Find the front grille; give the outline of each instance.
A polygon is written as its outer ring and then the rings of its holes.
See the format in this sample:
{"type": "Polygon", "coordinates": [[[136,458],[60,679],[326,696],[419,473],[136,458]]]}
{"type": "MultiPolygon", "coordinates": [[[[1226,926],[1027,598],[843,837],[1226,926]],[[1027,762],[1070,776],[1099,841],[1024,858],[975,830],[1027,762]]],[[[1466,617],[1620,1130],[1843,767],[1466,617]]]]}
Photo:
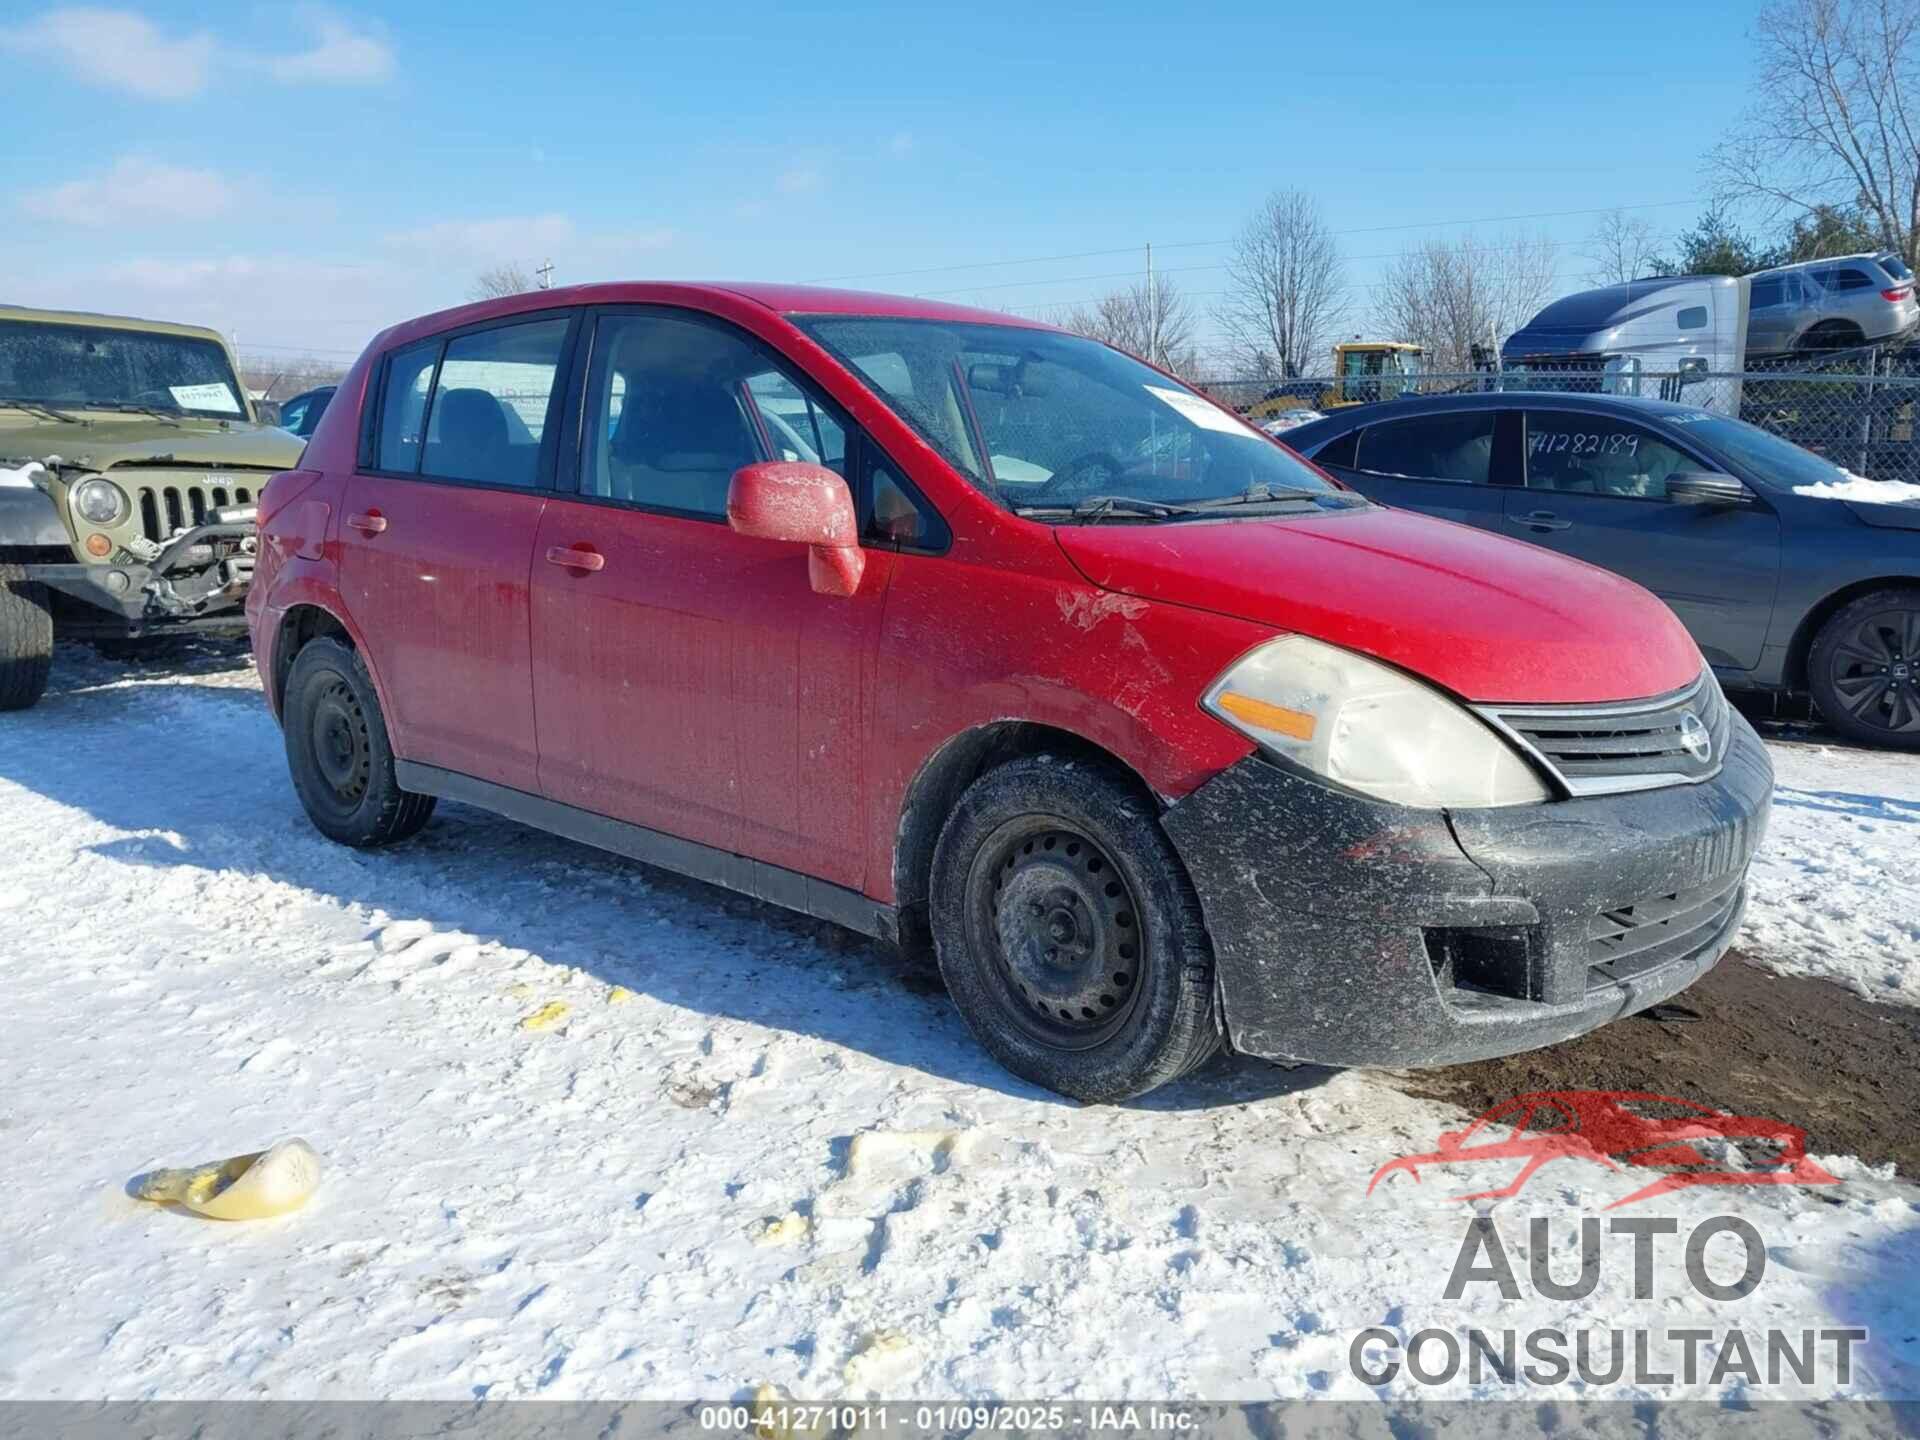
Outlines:
{"type": "Polygon", "coordinates": [[[1672,694],[1642,701],[1592,706],[1482,706],[1478,712],[1546,768],[1571,795],[1606,794],[1709,779],[1720,770],[1730,735],[1731,711],[1715,679],[1705,671],[1696,682],[1672,694]]]}
{"type": "Polygon", "coordinates": [[[1699,952],[1718,938],[1738,912],[1744,897],[1744,871],[1693,889],[1669,893],[1600,912],[1589,920],[1587,929],[1588,991],[1622,983],[1699,952]]]}
{"type": "Polygon", "coordinates": [[[162,482],[141,484],[135,487],[135,500],[143,534],[148,541],[163,543],[179,531],[204,523],[211,512],[227,506],[251,503],[255,493],[253,487],[162,482]]]}

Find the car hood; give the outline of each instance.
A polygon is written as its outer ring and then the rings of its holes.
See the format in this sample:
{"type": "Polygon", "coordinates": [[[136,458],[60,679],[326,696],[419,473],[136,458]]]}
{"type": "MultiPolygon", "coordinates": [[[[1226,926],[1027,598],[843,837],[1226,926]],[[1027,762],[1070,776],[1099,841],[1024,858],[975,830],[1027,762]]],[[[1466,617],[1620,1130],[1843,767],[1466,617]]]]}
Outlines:
{"type": "Polygon", "coordinates": [[[241,422],[225,425],[186,420],[178,424],[146,418],[100,420],[90,418],[90,423],[46,422],[24,425],[10,423],[0,428],[0,455],[32,460],[58,454],[66,465],[101,471],[127,463],[175,465],[184,468],[260,467],[278,470],[297,466],[305,442],[278,428],[241,422]]]}
{"type": "Polygon", "coordinates": [[[1070,560],[1094,585],[1137,597],[1193,606],[1306,635],[1372,655],[1477,703],[1580,703],[1620,701],[1666,693],[1692,682],[1704,665],[1698,649],[1672,612],[1650,592],[1607,571],[1473,528],[1392,509],[1371,508],[1290,518],[1060,526],[1055,534],[1070,560]]]}

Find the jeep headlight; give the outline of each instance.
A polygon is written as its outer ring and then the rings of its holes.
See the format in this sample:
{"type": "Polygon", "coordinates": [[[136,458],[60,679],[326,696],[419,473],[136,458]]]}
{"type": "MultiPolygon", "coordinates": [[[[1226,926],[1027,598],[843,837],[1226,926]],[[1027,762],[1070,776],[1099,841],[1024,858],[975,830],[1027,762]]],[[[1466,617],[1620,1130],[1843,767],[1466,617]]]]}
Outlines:
{"type": "Polygon", "coordinates": [[[1552,794],[1539,776],[1509,743],[1453,699],[1387,665],[1303,636],[1288,636],[1266,643],[1240,659],[1216,680],[1203,698],[1203,707],[1269,751],[1336,783],[1384,801],[1421,808],[1506,806],[1542,802],[1552,794]]]}
{"type": "Polygon", "coordinates": [[[130,503],[119,487],[106,479],[95,477],[83,481],[72,491],[71,502],[76,513],[83,519],[96,526],[110,526],[125,518],[130,510],[130,503]]]}

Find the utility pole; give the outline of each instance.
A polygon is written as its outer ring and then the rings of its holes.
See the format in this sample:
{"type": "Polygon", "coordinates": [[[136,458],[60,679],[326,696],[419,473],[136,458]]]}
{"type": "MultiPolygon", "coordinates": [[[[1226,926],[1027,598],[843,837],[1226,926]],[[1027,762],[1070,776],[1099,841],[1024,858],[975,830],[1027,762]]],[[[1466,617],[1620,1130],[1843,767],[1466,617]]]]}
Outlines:
{"type": "Polygon", "coordinates": [[[1159,352],[1159,320],[1156,285],[1153,267],[1151,242],[1146,243],[1146,279],[1148,314],[1147,336],[1148,340],[1148,361],[1157,365],[1161,363],[1159,352]]]}
{"type": "Polygon", "coordinates": [[[549,257],[536,271],[539,281],[538,288],[542,290],[548,290],[552,288],[552,279],[554,267],[549,257]]]}

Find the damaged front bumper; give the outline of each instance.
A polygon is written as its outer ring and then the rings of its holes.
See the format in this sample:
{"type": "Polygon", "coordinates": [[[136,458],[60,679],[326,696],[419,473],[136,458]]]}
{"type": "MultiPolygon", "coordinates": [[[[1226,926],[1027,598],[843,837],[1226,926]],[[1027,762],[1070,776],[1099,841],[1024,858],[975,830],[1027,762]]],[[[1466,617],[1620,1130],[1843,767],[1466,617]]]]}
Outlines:
{"type": "Polygon", "coordinates": [[[119,622],[127,633],[137,634],[150,629],[185,627],[203,629],[229,622],[235,630],[245,628],[242,606],[253,574],[256,546],[253,521],[213,521],[181,532],[162,544],[149,560],[121,557],[97,564],[35,564],[25,567],[27,576],[119,622]]]}
{"type": "Polygon", "coordinates": [[[1729,947],[1743,914],[1748,866],[1768,822],[1773,776],[1764,745],[1737,714],[1720,774],[1699,784],[1498,809],[1416,810],[1368,800],[1254,756],[1241,761],[1174,805],[1162,819],[1195,884],[1211,932],[1224,1022],[1234,1048],[1261,1057],[1339,1065],[1434,1066],[1494,1057],[1565,1040],[1670,997],[1710,969],[1729,947]]]}

